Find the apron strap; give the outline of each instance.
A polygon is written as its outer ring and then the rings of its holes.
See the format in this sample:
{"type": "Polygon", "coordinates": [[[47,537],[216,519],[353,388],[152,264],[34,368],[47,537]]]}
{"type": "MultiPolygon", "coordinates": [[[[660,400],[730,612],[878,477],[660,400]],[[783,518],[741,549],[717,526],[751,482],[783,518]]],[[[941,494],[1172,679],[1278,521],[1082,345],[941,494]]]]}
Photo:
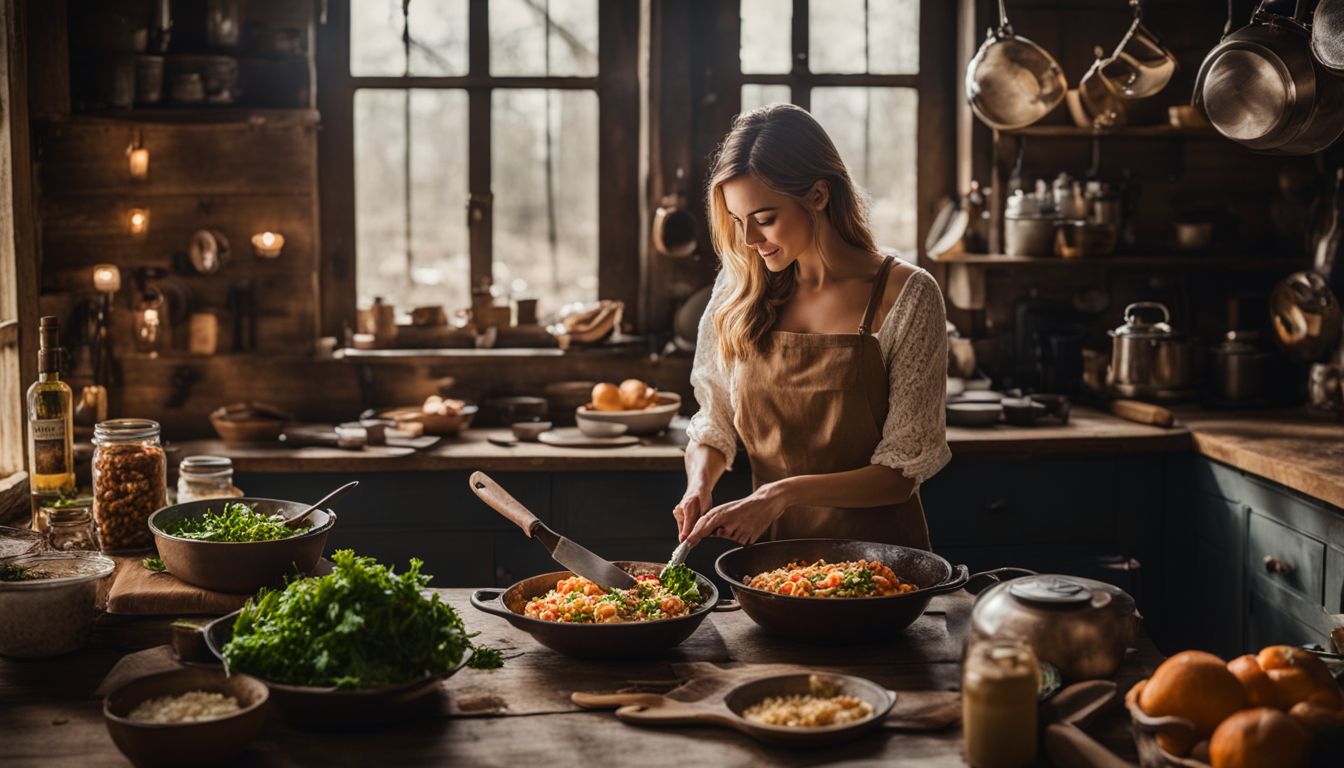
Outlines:
{"type": "Polygon", "coordinates": [[[894,260],[893,256],[887,254],[874,277],[873,289],[859,329],[859,336],[866,336],[871,333],[873,320],[884,293],[888,275],[894,260]]]}

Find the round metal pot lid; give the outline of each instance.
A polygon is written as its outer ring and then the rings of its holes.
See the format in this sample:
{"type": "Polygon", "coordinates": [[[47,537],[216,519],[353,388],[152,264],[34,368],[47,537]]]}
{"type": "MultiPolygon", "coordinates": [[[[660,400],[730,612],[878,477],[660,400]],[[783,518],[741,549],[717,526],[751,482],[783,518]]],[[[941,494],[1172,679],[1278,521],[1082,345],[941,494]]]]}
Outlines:
{"type": "Polygon", "coordinates": [[[1032,577],[1027,577],[1013,581],[1009,587],[1009,592],[1016,600],[1043,607],[1066,608],[1079,608],[1093,604],[1094,597],[1100,601],[1096,603],[1096,608],[1110,602],[1110,596],[1104,592],[1095,592],[1077,581],[1059,575],[1043,575],[1032,577]]]}

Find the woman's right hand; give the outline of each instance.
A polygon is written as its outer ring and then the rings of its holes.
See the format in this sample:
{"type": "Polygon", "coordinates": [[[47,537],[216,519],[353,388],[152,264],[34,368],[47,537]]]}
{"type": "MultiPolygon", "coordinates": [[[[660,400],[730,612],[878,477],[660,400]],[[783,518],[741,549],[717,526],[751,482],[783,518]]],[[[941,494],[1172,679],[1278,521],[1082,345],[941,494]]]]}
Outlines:
{"type": "Polygon", "coordinates": [[[698,520],[712,508],[712,486],[698,483],[689,485],[683,497],[673,510],[673,514],[678,524],[678,541],[684,541],[695,525],[698,520]]]}

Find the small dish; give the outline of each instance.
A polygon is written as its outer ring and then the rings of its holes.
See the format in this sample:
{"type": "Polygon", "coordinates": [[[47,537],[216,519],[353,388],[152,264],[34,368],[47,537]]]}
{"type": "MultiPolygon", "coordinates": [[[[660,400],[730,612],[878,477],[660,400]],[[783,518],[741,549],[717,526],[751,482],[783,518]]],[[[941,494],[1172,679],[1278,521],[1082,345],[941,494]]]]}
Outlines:
{"type": "Polygon", "coordinates": [[[955,402],[946,404],[946,420],[948,425],[955,426],[978,427],[991,426],[998,423],[1003,414],[1003,407],[997,402],[955,402]]]}
{"type": "Polygon", "coordinates": [[[553,425],[548,421],[534,421],[532,422],[521,422],[511,425],[511,430],[514,436],[520,441],[535,442],[540,434],[551,429],[553,425]]]}
{"type": "Polygon", "coordinates": [[[592,408],[590,403],[576,409],[576,419],[582,429],[583,421],[617,423],[625,425],[629,435],[646,435],[655,434],[666,429],[681,408],[681,398],[677,393],[660,391],[655,395],[654,404],[644,409],[624,411],[603,411],[592,408]]]}
{"type": "Polygon", "coordinates": [[[112,740],[124,755],[141,768],[171,767],[225,761],[234,756],[259,735],[264,725],[269,694],[266,685],[258,679],[244,674],[227,674],[223,669],[192,667],[139,677],[113,690],[104,701],[103,710],[105,723],[112,740]],[[138,705],[151,698],[176,695],[198,690],[219,693],[236,698],[241,709],[219,717],[195,722],[161,723],[131,720],[128,715],[138,705]]]}
{"type": "Polygon", "coordinates": [[[1033,426],[1036,421],[1047,413],[1047,407],[1043,404],[1026,397],[1022,398],[1006,398],[999,403],[1003,410],[1004,420],[1010,424],[1017,426],[1033,426]]]}
{"type": "Polygon", "coordinates": [[[959,395],[952,399],[953,402],[978,403],[997,403],[1004,399],[1004,394],[989,390],[981,390],[968,388],[959,395]]]}
{"type": "Polygon", "coordinates": [[[616,437],[626,434],[629,430],[629,426],[624,423],[600,420],[592,418],[585,413],[581,411],[576,414],[577,425],[581,433],[589,437],[602,438],[616,437]]]}

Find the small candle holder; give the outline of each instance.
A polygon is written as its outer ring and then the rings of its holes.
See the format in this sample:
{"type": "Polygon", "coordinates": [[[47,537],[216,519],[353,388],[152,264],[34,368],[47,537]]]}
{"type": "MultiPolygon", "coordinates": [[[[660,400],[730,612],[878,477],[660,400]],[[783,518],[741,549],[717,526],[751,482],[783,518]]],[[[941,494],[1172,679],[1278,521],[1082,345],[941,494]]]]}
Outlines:
{"type": "Polygon", "coordinates": [[[150,217],[150,210],[146,208],[131,208],[127,214],[127,221],[130,234],[141,237],[147,235],[149,229],[150,217]]]}
{"type": "Polygon", "coordinates": [[[129,165],[129,174],[132,179],[139,181],[147,180],[148,177],[150,156],[147,148],[133,145],[127,148],[127,153],[129,165]]]}
{"type": "Polygon", "coordinates": [[[251,241],[257,257],[271,259],[278,258],[281,254],[285,240],[283,234],[267,231],[252,235],[251,241]]]}

